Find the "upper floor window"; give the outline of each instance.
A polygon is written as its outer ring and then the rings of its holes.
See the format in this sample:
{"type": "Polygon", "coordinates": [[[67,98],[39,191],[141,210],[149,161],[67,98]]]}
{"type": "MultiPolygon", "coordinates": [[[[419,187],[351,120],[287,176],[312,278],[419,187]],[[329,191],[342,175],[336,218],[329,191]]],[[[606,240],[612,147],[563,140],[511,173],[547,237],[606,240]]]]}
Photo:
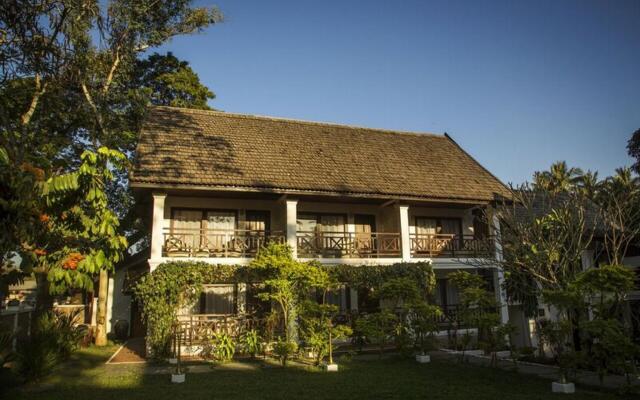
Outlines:
{"type": "Polygon", "coordinates": [[[299,232],[312,232],[335,233],[341,233],[346,231],[346,216],[343,214],[323,214],[303,213],[298,215],[297,222],[297,228],[299,232]]]}
{"type": "Polygon", "coordinates": [[[417,235],[432,235],[439,234],[462,235],[462,228],[461,219],[457,218],[444,218],[422,217],[416,217],[415,222],[415,230],[417,235]]]}

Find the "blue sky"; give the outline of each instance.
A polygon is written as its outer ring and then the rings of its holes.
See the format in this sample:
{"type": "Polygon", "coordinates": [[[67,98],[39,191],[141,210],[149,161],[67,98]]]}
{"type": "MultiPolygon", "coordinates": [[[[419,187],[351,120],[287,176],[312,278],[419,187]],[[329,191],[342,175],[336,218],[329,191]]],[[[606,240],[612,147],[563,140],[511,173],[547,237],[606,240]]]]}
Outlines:
{"type": "Polygon", "coordinates": [[[206,30],[203,34],[179,38],[160,48],[190,62],[201,78],[218,96],[210,105],[225,111],[324,121],[391,129],[441,133],[445,131],[503,181],[518,183],[530,178],[534,170],[546,169],[555,160],[567,160],[570,165],[600,171],[601,176],[611,174],[616,167],[631,164],[625,148],[628,138],[640,125],[640,1],[539,0],[535,1],[400,1],[220,0],[212,2],[198,1],[198,5],[217,5],[225,15],[225,22],[206,30]]]}

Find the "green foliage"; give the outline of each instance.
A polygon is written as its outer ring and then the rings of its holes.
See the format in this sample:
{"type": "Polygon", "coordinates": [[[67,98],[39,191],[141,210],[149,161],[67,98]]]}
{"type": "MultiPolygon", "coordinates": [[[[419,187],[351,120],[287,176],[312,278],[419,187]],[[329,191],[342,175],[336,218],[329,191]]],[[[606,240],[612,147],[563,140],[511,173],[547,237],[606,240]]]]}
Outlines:
{"type": "Polygon", "coordinates": [[[62,293],[70,287],[92,290],[93,278],[102,270],[113,271],[114,265],[122,259],[122,254],[128,246],[126,238],[119,233],[119,220],[116,214],[110,209],[105,185],[114,179],[113,170],[122,169],[125,158],[122,153],[101,146],[96,152],[86,151],[81,156],[81,163],[76,170],[64,174],[52,176],[42,184],[42,193],[45,203],[43,218],[46,222],[46,234],[41,238],[40,255],[36,254],[39,264],[46,267],[51,293],[62,293]]]}
{"type": "Polygon", "coordinates": [[[58,363],[59,359],[55,349],[51,345],[51,341],[45,336],[39,334],[30,336],[29,338],[18,342],[17,355],[16,371],[19,376],[26,381],[36,381],[48,375],[58,363]]]}
{"type": "Polygon", "coordinates": [[[633,271],[625,266],[613,265],[605,265],[598,268],[592,268],[585,271],[578,276],[574,284],[578,288],[580,292],[592,299],[591,303],[594,312],[600,317],[605,317],[613,315],[619,316],[622,310],[622,306],[626,296],[635,286],[635,275],[633,271]]]}
{"type": "Polygon", "coordinates": [[[479,327],[482,318],[487,322],[487,318],[495,318],[495,316],[486,317],[487,309],[494,309],[497,305],[495,294],[486,289],[486,283],[482,276],[465,271],[457,271],[448,275],[450,280],[459,290],[459,318],[461,322],[469,326],[479,327]]]}
{"type": "Polygon", "coordinates": [[[285,244],[271,243],[259,251],[256,257],[248,268],[261,274],[264,278],[263,282],[266,290],[258,294],[259,299],[266,301],[272,301],[278,304],[285,326],[285,341],[291,341],[296,336],[295,319],[299,311],[299,305],[308,294],[312,288],[319,288],[326,291],[325,287],[330,281],[328,274],[316,262],[301,262],[294,259],[290,248],[285,244]]]}
{"type": "Polygon", "coordinates": [[[253,358],[262,351],[262,339],[257,330],[255,329],[251,329],[244,332],[240,339],[242,347],[245,353],[247,353],[253,358]]]}
{"type": "Polygon", "coordinates": [[[575,369],[577,362],[577,356],[572,341],[572,324],[567,320],[552,321],[550,320],[538,320],[536,323],[536,330],[540,344],[540,350],[548,345],[554,357],[557,361],[560,367],[560,377],[563,382],[567,381],[569,372],[575,369]]]}
{"type": "Polygon", "coordinates": [[[416,337],[420,350],[423,355],[429,350],[433,349],[435,346],[435,335],[439,329],[438,321],[443,313],[439,306],[427,304],[426,302],[420,302],[413,305],[412,309],[409,316],[411,327],[416,337]]]}
{"type": "Polygon", "coordinates": [[[315,356],[315,364],[319,365],[325,356],[329,355],[329,363],[333,363],[333,352],[334,346],[333,341],[342,339],[351,335],[352,331],[350,327],[342,324],[334,325],[333,318],[337,315],[338,311],[337,306],[328,304],[319,304],[313,301],[306,301],[302,303],[301,324],[301,328],[302,336],[313,352],[315,356]]]}
{"type": "Polygon", "coordinates": [[[378,293],[379,299],[388,300],[393,304],[393,309],[396,310],[402,307],[408,307],[415,302],[420,301],[422,296],[416,283],[409,278],[405,277],[394,278],[383,283],[380,287],[378,293]]]}
{"type": "Polygon", "coordinates": [[[398,321],[397,316],[387,310],[379,311],[381,312],[369,314],[359,318],[357,321],[357,329],[363,333],[370,340],[378,344],[379,348],[379,355],[381,358],[387,339],[395,334],[398,321]]]}
{"type": "Polygon", "coordinates": [[[145,59],[136,62],[132,86],[141,90],[149,100],[150,104],[185,108],[208,109],[207,100],[215,98],[214,93],[201,83],[198,76],[191,68],[188,62],[179,60],[169,51],[166,55],[155,53],[150,55],[145,59]]]}
{"type": "Polygon", "coordinates": [[[640,174],[640,129],[637,129],[632,135],[628,142],[627,146],[628,154],[636,160],[633,166],[635,172],[640,174]]]}
{"type": "Polygon", "coordinates": [[[162,68],[155,62],[138,66],[137,58],[150,48],[158,46],[178,35],[194,33],[222,20],[217,8],[195,7],[190,0],[116,0],[80,3],[70,0],[52,2],[30,2],[10,1],[0,9],[3,39],[0,43],[0,57],[3,63],[0,75],[0,227],[0,298],[3,286],[14,283],[37,267],[49,275],[52,292],[60,293],[70,286],[90,289],[91,275],[100,270],[109,270],[126,244],[112,232],[125,232],[136,242],[144,233],[141,221],[134,216],[132,196],[127,187],[127,172],[117,168],[116,151],[133,158],[137,135],[150,95],[159,92],[154,101],[163,102],[162,96],[171,96],[172,101],[183,98],[182,106],[201,105],[202,97],[211,95],[187,65],[167,56],[174,68],[162,68]],[[113,173],[113,178],[95,180],[93,188],[82,182],[83,176],[93,175],[86,165],[95,164],[103,156],[111,157],[107,168],[95,172],[113,173]],[[76,252],[85,257],[80,266],[78,261],[65,264],[65,256],[76,252]],[[100,203],[107,197],[114,219],[100,203]],[[156,84],[165,89],[149,92],[147,85],[156,84]],[[16,254],[23,260],[19,266],[11,262],[16,254]],[[44,186],[48,193],[45,203],[40,190],[44,186]],[[51,223],[40,220],[43,213],[52,219],[51,223]],[[131,83],[144,74],[138,86],[131,83]],[[142,69],[146,67],[153,70],[145,74],[142,69]],[[49,182],[41,184],[48,177],[53,177],[49,182]]]}
{"type": "Polygon", "coordinates": [[[290,341],[285,340],[287,339],[279,338],[277,342],[275,343],[273,348],[273,352],[277,357],[280,361],[282,366],[286,367],[288,361],[291,357],[295,355],[298,350],[298,346],[296,342],[290,341]]]}
{"type": "Polygon", "coordinates": [[[586,333],[589,337],[589,347],[587,353],[587,361],[591,367],[597,371],[601,384],[607,374],[622,374],[627,375],[635,373],[635,360],[640,354],[640,347],[633,343],[628,333],[624,331],[623,327],[618,320],[612,319],[602,319],[598,318],[587,322],[583,326],[586,333]]]}
{"type": "Polygon", "coordinates": [[[15,380],[13,372],[11,369],[10,365],[16,358],[15,352],[12,350],[13,336],[8,330],[4,331],[4,326],[0,325],[0,395],[2,395],[4,391],[13,386],[15,380]]]}
{"type": "Polygon", "coordinates": [[[331,272],[335,277],[336,281],[344,283],[352,287],[367,288],[380,288],[384,283],[396,278],[406,278],[417,284],[420,292],[428,295],[432,293],[436,285],[436,279],[430,262],[416,262],[414,263],[398,263],[390,265],[370,265],[362,266],[344,265],[330,266],[331,272]]]}
{"type": "Polygon", "coordinates": [[[86,334],[86,329],[75,325],[73,321],[77,317],[77,313],[65,314],[57,312],[48,312],[41,315],[33,328],[31,335],[18,341],[18,345],[16,358],[17,364],[17,372],[23,379],[28,381],[41,379],[49,373],[59,363],[68,359],[78,348],[83,338],[86,334]]]}
{"type": "Polygon", "coordinates": [[[209,342],[205,345],[201,354],[206,359],[212,359],[218,362],[223,363],[231,361],[236,351],[236,345],[234,339],[226,333],[214,333],[209,342]]]}
{"type": "Polygon", "coordinates": [[[177,317],[177,313],[180,308],[194,303],[199,297],[204,283],[217,282],[239,282],[246,277],[244,269],[238,266],[222,265],[213,265],[202,262],[197,263],[189,262],[168,262],[160,265],[151,273],[142,277],[134,289],[135,297],[142,303],[142,316],[148,327],[147,342],[154,357],[163,358],[169,354],[172,329],[177,317]]]}

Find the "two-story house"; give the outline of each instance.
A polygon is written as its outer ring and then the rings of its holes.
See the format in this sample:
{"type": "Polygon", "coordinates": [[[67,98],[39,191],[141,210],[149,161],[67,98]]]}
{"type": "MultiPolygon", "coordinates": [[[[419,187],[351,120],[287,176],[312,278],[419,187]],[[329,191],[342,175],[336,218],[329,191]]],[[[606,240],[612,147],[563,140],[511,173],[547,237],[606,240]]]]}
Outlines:
{"type": "MultiPolygon", "coordinates": [[[[120,270],[111,281],[112,302],[110,321],[135,319],[137,314],[126,294],[127,283],[137,273],[153,270],[163,262],[176,259],[240,265],[249,263],[261,245],[272,239],[287,243],[299,260],[315,259],[324,264],[353,264],[361,266],[430,260],[437,275],[437,301],[446,311],[454,309],[458,300],[455,288],[447,283],[447,274],[457,269],[472,268],[465,260],[494,254],[498,250],[491,238],[499,233],[493,222],[488,224],[480,216],[495,206],[497,200],[510,196],[509,189],[467,153],[448,135],[402,132],[223,112],[154,107],[149,113],[140,135],[136,163],[129,179],[151,231],[151,250],[120,270]]],[[[246,309],[247,295],[242,288],[210,283],[200,304],[187,312],[218,315],[241,313],[246,309]]],[[[502,320],[508,320],[507,306],[499,288],[503,274],[496,268],[486,268],[481,271],[487,278],[501,303],[502,320]]],[[[344,310],[357,310],[362,304],[355,290],[345,287],[332,298],[344,310]]]]}

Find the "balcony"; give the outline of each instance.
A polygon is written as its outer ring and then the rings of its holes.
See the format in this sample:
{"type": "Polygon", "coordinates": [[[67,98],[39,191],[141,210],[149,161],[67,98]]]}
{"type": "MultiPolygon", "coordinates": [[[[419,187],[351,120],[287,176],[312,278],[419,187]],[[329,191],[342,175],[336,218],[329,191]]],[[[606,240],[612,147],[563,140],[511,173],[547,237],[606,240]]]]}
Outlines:
{"type": "Polygon", "coordinates": [[[297,248],[298,256],[304,258],[397,258],[401,257],[401,242],[400,233],[391,233],[371,232],[372,233],[338,232],[297,231],[297,248]]]}
{"type": "Polygon", "coordinates": [[[481,258],[490,257],[495,250],[494,243],[491,237],[481,238],[477,238],[472,235],[434,234],[410,234],[411,250],[411,256],[415,258],[481,258]]]}
{"type": "Polygon", "coordinates": [[[164,229],[163,256],[170,257],[253,257],[261,247],[271,242],[284,243],[284,236],[281,232],[258,230],[240,230],[236,229],[226,230],[173,228],[175,229],[164,229]]]}

